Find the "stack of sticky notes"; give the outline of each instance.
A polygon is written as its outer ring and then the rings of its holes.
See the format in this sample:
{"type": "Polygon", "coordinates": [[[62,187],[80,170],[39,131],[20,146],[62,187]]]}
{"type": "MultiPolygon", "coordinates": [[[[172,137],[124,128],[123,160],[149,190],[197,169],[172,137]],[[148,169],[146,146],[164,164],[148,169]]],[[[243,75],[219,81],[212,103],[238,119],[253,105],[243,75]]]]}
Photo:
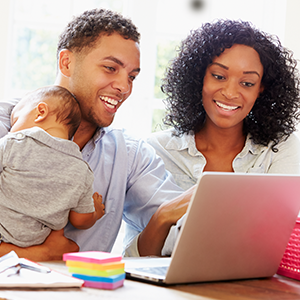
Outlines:
{"type": "Polygon", "coordinates": [[[103,289],[108,289],[112,290],[122,286],[125,278],[124,265],[122,261],[122,257],[109,253],[97,251],[86,251],[88,252],[68,253],[63,254],[63,260],[66,261],[66,265],[69,271],[73,277],[78,278],[84,280],[84,287],[98,288],[103,289]]]}

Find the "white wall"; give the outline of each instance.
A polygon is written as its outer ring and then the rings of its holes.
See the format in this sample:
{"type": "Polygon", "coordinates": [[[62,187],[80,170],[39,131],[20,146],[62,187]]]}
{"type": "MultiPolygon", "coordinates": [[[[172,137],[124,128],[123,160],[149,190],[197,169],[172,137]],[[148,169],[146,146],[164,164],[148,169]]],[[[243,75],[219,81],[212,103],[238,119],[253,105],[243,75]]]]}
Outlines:
{"type": "Polygon", "coordinates": [[[0,4],[0,35],[1,39],[0,56],[0,99],[4,98],[6,79],[5,73],[7,69],[8,46],[9,44],[9,29],[10,7],[10,0],[2,0],[0,4]]]}
{"type": "MultiPolygon", "coordinates": [[[[291,49],[294,53],[294,57],[298,60],[298,64],[300,65],[300,23],[299,19],[300,9],[300,1],[298,0],[287,0],[286,20],[285,27],[285,35],[283,43],[287,48],[291,49]]],[[[300,69],[300,66],[297,67],[300,69]]]]}

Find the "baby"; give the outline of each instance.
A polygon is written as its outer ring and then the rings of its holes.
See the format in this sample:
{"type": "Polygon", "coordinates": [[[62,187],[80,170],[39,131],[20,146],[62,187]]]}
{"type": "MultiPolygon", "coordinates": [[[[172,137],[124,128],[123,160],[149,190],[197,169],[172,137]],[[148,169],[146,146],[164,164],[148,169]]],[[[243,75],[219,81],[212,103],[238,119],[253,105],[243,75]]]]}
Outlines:
{"type": "Polygon", "coordinates": [[[52,230],[58,230],[64,228],[69,220],[74,227],[81,229],[86,229],[94,225],[94,223],[104,215],[104,204],[102,204],[102,197],[97,193],[93,193],[93,174],[89,166],[82,158],[80,150],[77,144],[70,140],[76,132],[81,120],[81,114],[79,105],[75,97],[67,89],[57,86],[50,86],[41,88],[26,95],[14,108],[11,115],[11,131],[0,140],[0,241],[14,244],[20,247],[25,247],[43,243],[52,230]]]}

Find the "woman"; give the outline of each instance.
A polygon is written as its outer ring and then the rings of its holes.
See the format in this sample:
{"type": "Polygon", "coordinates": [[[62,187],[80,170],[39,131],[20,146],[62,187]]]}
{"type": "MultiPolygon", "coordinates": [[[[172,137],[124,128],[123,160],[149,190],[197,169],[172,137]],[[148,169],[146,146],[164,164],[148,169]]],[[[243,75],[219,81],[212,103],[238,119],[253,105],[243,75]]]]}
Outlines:
{"type": "Polygon", "coordinates": [[[299,141],[294,133],[299,117],[299,81],[295,60],[290,52],[282,46],[277,38],[256,29],[247,22],[224,20],[219,20],[214,23],[208,23],[193,32],[182,42],[178,55],[172,62],[163,81],[162,89],[167,97],[165,101],[167,113],[164,123],[174,128],[153,134],[148,141],[163,159],[167,168],[173,175],[176,181],[183,189],[187,189],[196,183],[197,179],[203,171],[245,172],[258,173],[300,173],[300,150],[299,141]]]}

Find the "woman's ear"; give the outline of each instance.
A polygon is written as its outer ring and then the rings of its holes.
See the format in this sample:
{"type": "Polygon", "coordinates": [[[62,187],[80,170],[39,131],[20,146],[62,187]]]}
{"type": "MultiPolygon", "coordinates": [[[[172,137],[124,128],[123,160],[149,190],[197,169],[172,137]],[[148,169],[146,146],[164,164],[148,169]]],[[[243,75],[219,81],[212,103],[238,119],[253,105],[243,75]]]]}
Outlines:
{"type": "Polygon", "coordinates": [[[264,86],[262,84],[260,87],[259,94],[261,94],[264,90],[264,86]]]}
{"type": "Polygon", "coordinates": [[[43,102],[40,102],[36,107],[36,112],[37,112],[35,120],[35,123],[41,122],[41,121],[45,120],[45,119],[48,115],[49,111],[49,107],[48,107],[47,103],[43,102]]]}
{"type": "Polygon", "coordinates": [[[70,69],[70,65],[72,61],[73,57],[73,53],[70,51],[66,49],[64,49],[60,51],[59,55],[58,66],[60,71],[62,75],[66,77],[70,77],[71,73],[70,69]]]}

